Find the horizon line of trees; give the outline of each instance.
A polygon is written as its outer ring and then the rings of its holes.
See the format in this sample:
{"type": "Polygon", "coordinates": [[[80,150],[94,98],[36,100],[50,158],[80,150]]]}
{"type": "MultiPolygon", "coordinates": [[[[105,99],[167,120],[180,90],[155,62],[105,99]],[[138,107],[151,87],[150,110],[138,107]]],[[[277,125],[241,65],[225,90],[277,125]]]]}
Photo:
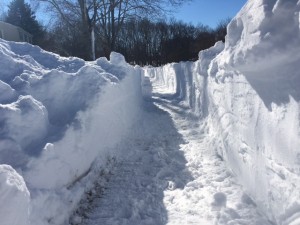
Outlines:
{"type": "MultiPolygon", "coordinates": [[[[107,25],[107,29],[104,29],[102,24],[94,23],[92,33],[83,21],[82,17],[78,16],[80,13],[74,15],[72,20],[66,18],[60,13],[51,28],[46,29],[36,20],[35,13],[31,10],[30,5],[21,0],[12,0],[4,20],[5,21],[20,27],[29,32],[33,35],[33,43],[48,51],[54,52],[64,56],[74,56],[82,58],[86,60],[92,60],[96,57],[108,56],[112,50],[121,53],[129,63],[141,65],[150,65],[157,66],[172,62],[197,60],[199,51],[206,49],[214,45],[218,41],[224,41],[226,34],[226,27],[230,20],[226,19],[219,22],[218,26],[214,29],[204,25],[200,24],[196,26],[172,19],[168,21],[161,19],[137,16],[131,15],[118,22],[113,20],[107,25]],[[113,37],[106,32],[112,32],[112,29],[117,29],[114,33],[113,37]]],[[[123,4],[126,0],[101,0],[101,2],[115,3],[123,4]]],[[[82,0],[85,1],[90,1],[95,4],[98,0],[82,0]]],[[[41,1],[57,1],[55,0],[38,0],[41,1]]],[[[177,4],[185,0],[177,0],[177,4]]],[[[114,13],[120,13],[120,11],[114,11],[114,13]]],[[[148,2],[150,0],[142,0],[148,2]]]]}

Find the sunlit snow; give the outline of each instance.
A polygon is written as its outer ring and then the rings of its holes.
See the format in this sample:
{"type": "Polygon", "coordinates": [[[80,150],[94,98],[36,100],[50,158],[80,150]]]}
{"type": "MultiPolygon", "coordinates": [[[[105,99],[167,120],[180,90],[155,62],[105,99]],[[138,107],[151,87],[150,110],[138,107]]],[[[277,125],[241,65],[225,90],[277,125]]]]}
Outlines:
{"type": "Polygon", "coordinates": [[[299,21],[300,1],[274,0],[249,0],[228,26],[228,33],[225,43],[218,42],[211,48],[200,52],[198,61],[174,63],[159,67],[141,67],[128,65],[123,56],[113,52],[108,60],[102,57],[90,63],[77,58],[64,58],[29,44],[9,42],[0,39],[0,225],[48,225],[52,224],[91,225],[101,224],[136,225],[190,224],[205,225],[300,225],[300,78],[299,74],[300,44],[300,30],[299,21]]]}

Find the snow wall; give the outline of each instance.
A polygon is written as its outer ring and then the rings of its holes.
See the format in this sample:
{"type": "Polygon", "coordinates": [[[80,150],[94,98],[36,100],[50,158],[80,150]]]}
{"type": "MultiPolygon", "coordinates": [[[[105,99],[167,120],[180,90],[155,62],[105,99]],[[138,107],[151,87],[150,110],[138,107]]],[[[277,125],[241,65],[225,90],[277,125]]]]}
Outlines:
{"type": "Polygon", "coordinates": [[[140,120],[141,86],[141,68],[133,67],[126,63],[123,56],[116,53],[112,53],[108,62],[104,57],[92,62],[86,62],[77,58],[64,58],[54,54],[46,52],[35,46],[23,43],[6,42],[0,38],[0,165],[0,199],[3,204],[0,208],[1,224],[13,225],[40,224],[67,224],[70,215],[80,200],[85,190],[89,189],[102,169],[106,167],[108,158],[119,157],[126,153],[118,151],[117,145],[125,138],[129,138],[131,129],[140,120]]]}
{"type": "Polygon", "coordinates": [[[154,85],[166,85],[169,93],[176,97],[180,104],[187,106],[200,119],[206,119],[211,140],[211,149],[223,158],[231,171],[260,208],[270,220],[277,224],[292,225],[300,224],[300,87],[300,68],[299,64],[300,50],[300,1],[292,0],[250,0],[230,23],[227,28],[228,33],[225,44],[219,42],[213,47],[199,53],[199,60],[194,63],[180,63],[167,65],[161,68],[145,68],[145,74],[153,79],[154,85]]]}

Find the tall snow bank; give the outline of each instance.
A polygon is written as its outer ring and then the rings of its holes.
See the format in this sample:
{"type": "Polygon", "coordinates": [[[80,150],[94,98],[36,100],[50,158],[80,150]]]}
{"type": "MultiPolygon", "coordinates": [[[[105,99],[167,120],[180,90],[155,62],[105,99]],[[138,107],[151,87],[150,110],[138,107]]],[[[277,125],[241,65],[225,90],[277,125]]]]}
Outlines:
{"type": "Polygon", "coordinates": [[[39,158],[31,160],[25,173],[25,177],[30,186],[46,189],[58,188],[70,185],[74,181],[83,174],[90,169],[92,163],[99,153],[103,155],[111,154],[116,156],[116,152],[105,152],[111,149],[123,139],[126,138],[134,121],[139,119],[137,103],[139,96],[135,88],[139,85],[134,77],[127,77],[118,85],[112,85],[104,88],[104,92],[95,99],[88,109],[77,114],[76,121],[66,130],[62,139],[56,142],[46,145],[39,158]]]}
{"type": "MultiPolygon", "coordinates": [[[[19,171],[22,176],[24,189],[30,191],[30,201],[26,206],[23,200],[16,195],[16,201],[20,200],[24,207],[31,208],[30,214],[26,214],[28,218],[24,218],[25,214],[18,211],[18,207],[10,209],[11,216],[20,217],[25,221],[29,220],[29,224],[66,224],[70,214],[78,202],[85,189],[92,185],[92,179],[96,177],[100,167],[105,167],[108,156],[119,157],[127,153],[119,152],[116,146],[124,139],[128,138],[132,126],[139,121],[140,115],[141,87],[141,68],[128,65],[123,56],[117,53],[112,53],[109,61],[102,57],[94,62],[88,62],[75,58],[64,58],[52,53],[46,52],[37,47],[24,43],[8,42],[0,39],[0,164],[7,164],[19,171]]],[[[5,212],[3,203],[0,207],[0,213],[5,212]]],[[[14,224],[13,221],[4,224],[14,224]]],[[[26,224],[21,222],[15,224],[26,224]]]]}
{"type": "MultiPolygon", "coordinates": [[[[300,30],[299,21],[300,1],[274,0],[254,0],[248,2],[231,22],[228,27],[228,33],[224,46],[220,43],[210,49],[199,53],[199,60],[194,63],[185,63],[169,65],[175,72],[176,82],[176,91],[175,96],[180,96],[181,104],[187,106],[201,117],[206,117],[212,149],[224,159],[232,172],[244,186],[246,191],[270,220],[278,224],[300,224],[300,122],[300,85],[299,62],[300,30]],[[178,68],[188,68],[183,70],[178,68]],[[194,102],[199,104],[190,104],[194,102]],[[200,90],[198,94],[196,90],[200,90]]],[[[159,81],[173,78],[175,74],[162,74],[155,76],[159,81]]],[[[158,69],[151,73],[163,73],[158,69]]],[[[155,83],[157,79],[152,79],[155,83]]]]}
{"type": "Polygon", "coordinates": [[[216,57],[210,65],[209,97],[211,116],[216,132],[216,137],[220,137],[219,154],[225,158],[233,172],[237,175],[248,191],[271,220],[275,221],[279,224],[295,224],[300,223],[300,193],[296,190],[300,189],[300,131],[299,118],[300,112],[300,76],[299,71],[300,33],[299,20],[300,2],[280,0],[274,1],[257,0],[248,2],[233,20],[229,24],[224,51],[216,57]]]}

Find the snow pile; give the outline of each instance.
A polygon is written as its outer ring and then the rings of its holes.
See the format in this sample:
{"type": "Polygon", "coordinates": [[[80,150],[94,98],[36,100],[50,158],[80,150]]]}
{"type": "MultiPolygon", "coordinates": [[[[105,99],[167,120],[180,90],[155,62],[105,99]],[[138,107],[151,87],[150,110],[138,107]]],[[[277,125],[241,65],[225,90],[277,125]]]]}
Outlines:
{"type": "Polygon", "coordinates": [[[261,78],[265,76],[277,78],[283,77],[287,80],[287,77],[293,77],[294,73],[293,69],[300,57],[299,52],[300,37],[299,30],[299,19],[300,1],[291,1],[279,0],[275,1],[261,0],[249,1],[233,20],[230,23],[228,27],[228,33],[225,45],[225,49],[217,59],[219,68],[218,76],[222,76],[223,70],[227,70],[231,67],[240,71],[246,76],[257,76],[261,78]]]}
{"type": "Polygon", "coordinates": [[[207,121],[212,148],[219,156],[225,160],[230,170],[244,186],[246,191],[270,220],[278,224],[300,224],[300,218],[300,116],[300,78],[299,74],[300,30],[299,21],[300,1],[272,0],[254,0],[247,3],[229,25],[225,45],[218,43],[210,49],[199,53],[199,60],[194,63],[182,63],[169,65],[162,68],[148,70],[152,75],[152,81],[156,83],[167,83],[163,81],[177,77],[173,87],[167,86],[165,90],[177,90],[174,94],[183,106],[190,108],[195,115],[207,121]],[[172,73],[168,77],[167,67],[172,73]]]}
{"type": "MultiPolygon", "coordinates": [[[[75,58],[63,58],[51,53],[46,52],[37,47],[23,43],[6,42],[0,39],[0,164],[8,164],[18,171],[20,176],[9,167],[5,166],[1,167],[2,180],[14,178],[18,185],[13,182],[11,188],[1,185],[1,193],[7,193],[5,201],[8,205],[20,201],[20,207],[9,208],[11,216],[22,217],[26,222],[25,213],[29,218],[30,224],[60,224],[65,223],[86,188],[92,184],[92,178],[97,176],[95,170],[105,166],[108,156],[119,157],[127,153],[119,152],[117,146],[121,141],[129,136],[131,127],[138,122],[140,115],[141,87],[141,71],[139,67],[133,67],[126,63],[123,56],[116,53],[112,53],[109,61],[102,57],[94,62],[88,62],[75,58]],[[31,199],[29,204],[29,195],[27,187],[29,191],[31,199]],[[31,208],[31,214],[26,213],[31,208]],[[22,213],[18,212],[22,208],[22,213]]],[[[1,215],[1,223],[12,224],[9,215],[5,221],[1,215]]],[[[0,213],[5,212],[2,205],[0,213]]]]}
{"type": "Polygon", "coordinates": [[[4,224],[17,225],[21,224],[25,225],[29,225],[29,215],[30,195],[23,178],[9,165],[0,165],[0,193],[1,193],[0,197],[0,201],[2,204],[0,212],[1,223],[4,224]]]}

